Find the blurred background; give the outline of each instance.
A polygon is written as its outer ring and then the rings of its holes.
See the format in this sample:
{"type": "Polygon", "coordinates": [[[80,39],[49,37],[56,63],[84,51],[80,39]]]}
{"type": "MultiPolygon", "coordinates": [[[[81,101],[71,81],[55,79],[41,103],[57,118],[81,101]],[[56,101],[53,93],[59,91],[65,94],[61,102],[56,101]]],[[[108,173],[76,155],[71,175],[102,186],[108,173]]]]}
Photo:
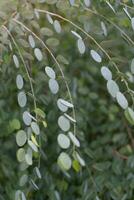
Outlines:
{"type": "MultiPolygon", "coordinates": [[[[134,53],[133,46],[121,32],[117,27],[113,26],[113,22],[124,31],[132,38],[134,38],[134,33],[131,27],[130,20],[123,10],[124,4],[130,6],[129,12],[132,16],[134,7],[132,1],[110,1],[116,11],[115,15],[105,1],[92,0],[89,8],[86,11],[83,6],[84,2],[76,1],[74,6],[71,6],[69,1],[65,0],[26,1],[0,0],[0,25],[4,23],[12,33],[22,52],[26,63],[28,64],[33,81],[34,89],[38,107],[42,109],[46,115],[47,128],[41,127],[41,138],[42,142],[41,159],[41,169],[42,179],[37,182],[39,191],[28,183],[21,188],[25,191],[30,191],[27,199],[32,200],[75,200],[132,200],[134,197],[134,158],[133,127],[129,126],[120,107],[116,103],[107,92],[106,83],[100,72],[101,66],[108,66],[113,73],[113,76],[120,86],[122,91],[125,92],[125,87],[118,78],[115,70],[102,51],[85,35],[70,24],[64,21],[59,19],[62,29],[60,34],[56,33],[53,27],[48,21],[45,14],[37,14],[34,9],[39,8],[62,15],[79,26],[93,37],[109,54],[116,63],[122,73],[129,76],[129,85],[133,90],[133,77],[130,72],[130,63],[134,53]],[[77,123],[77,135],[81,143],[80,152],[86,163],[86,167],[82,168],[77,173],[73,168],[67,173],[63,173],[57,165],[57,158],[60,151],[57,142],[57,136],[59,132],[57,120],[60,113],[56,105],[58,96],[65,97],[68,95],[62,78],[59,71],[48,52],[36,40],[36,45],[43,51],[43,61],[39,63],[35,58],[27,40],[29,34],[12,22],[11,15],[17,10],[20,14],[20,19],[23,23],[37,34],[49,47],[59,62],[64,73],[70,89],[75,107],[77,123]],[[48,79],[44,72],[46,65],[52,66],[55,70],[57,74],[57,78],[60,85],[60,91],[58,95],[52,95],[49,90],[48,85],[48,79]],[[70,31],[76,31],[84,40],[86,47],[86,51],[84,55],[80,55],[76,43],[76,38],[70,31]],[[90,49],[94,49],[99,52],[103,59],[101,64],[96,63],[90,56],[90,49]],[[106,32],[105,34],[100,22],[105,23],[106,32]],[[93,10],[105,17],[96,15],[91,12],[93,10]],[[110,23],[105,19],[109,19],[112,23],[110,23]]],[[[17,101],[17,90],[15,82],[16,76],[16,69],[12,60],[13,52],[17,52],[15,48],[11,51],[9,49],[9,38],[6,32],[1,27],[0,34],[0,134],[0,200],[10,200],[14,199],[14,194],[16,190],[20,188],[19,183],[19,178],[23,173],[16,157],[17,145],[15,141],[15,135],[18,129],[22,128],[22,111],[19,107],[17,101]]],[[[31,110],[33,109],[33,100],[30,96],[30,88],[26,73],[22,66],[21,71],[25,81],[25,89],[29,97],[28,105],[31,110]]],[[[26,173],[31,177],[33,176],[33,166],[27,169],[26,173]]],[[[58,19],[54,16],[53,19],[58,19]]],[[[132,104],[130,99],[130,105],[132,104]]]]}

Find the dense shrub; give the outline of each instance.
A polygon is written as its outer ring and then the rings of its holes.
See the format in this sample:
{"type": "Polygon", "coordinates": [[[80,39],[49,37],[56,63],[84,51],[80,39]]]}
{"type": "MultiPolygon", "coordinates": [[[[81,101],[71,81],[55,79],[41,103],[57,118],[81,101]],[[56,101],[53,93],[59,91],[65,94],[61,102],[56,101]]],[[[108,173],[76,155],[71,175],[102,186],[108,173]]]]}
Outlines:
{"type": "Polygon", "coordinates": [[[28,1],[0,0],[0,47],[1,51],[0,60],[1,64],[0,69],[0,143],[1,147],[0,156],[0,199],[33,200],[62,200],[132,200],[134,196],[134,177],[133,173],[134,161],[134,141],[133,136],[134,114],[133,108],[134,104],[133,78],[134,70],[134,40],[134,1],[126,0],[122,1],[64,0],[34,0],[28,1]]]}

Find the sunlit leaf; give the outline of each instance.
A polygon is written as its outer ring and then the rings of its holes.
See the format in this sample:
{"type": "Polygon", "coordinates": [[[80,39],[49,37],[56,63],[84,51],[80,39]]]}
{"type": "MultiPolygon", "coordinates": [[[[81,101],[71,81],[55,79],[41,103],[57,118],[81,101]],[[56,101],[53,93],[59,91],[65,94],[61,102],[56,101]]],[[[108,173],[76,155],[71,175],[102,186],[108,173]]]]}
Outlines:
{"type": "Polygon", "coordinates": [[[22,146],[26,143],[27,139],[27,135],[26,135],[25,131],[21,130],[17,132],[16,137],[16,142],[18,146],[22,146]]]}
{"type": "Polygon", "coordinates": [[[16,67],[17,68],[19,68],[19,61],[17,56],[15,55],[13,55],[13,60],[16,67]]]}
{"type": "Polygon", "coordinates": [[[77,32],[73,31],[70,32],[79,39],[83,39],[82,38],[77,32]]]}
{"type": "Polygon", "coordinates": [[[72,166],[75,171],[78,172],[81,170],[81,167],[78,161],[77,160],[73,160],[72,166]]]}
{"type": "Polygon", "coordinates": [[[126,109],[128,106],[128,102],[126,98],[122,93],[118,91],[116,95],[116,98],[119,105],[124,109],[126,109]]]}
{"type": "Polygon", "coordinates": [[[115,9],[114,8],[109,1],[106,1],[106,2],[112,11],[115,13],[115,9]]]}
{"type": "Polygon", "coordinates": [[[36,108],[34,111],[38,117],[40,117],[44,119],[46,115],[45,114],[43,110],[39,108],[36,108]]]}
{"type": "Polygon", "coordinates": [[[35,57],[36,57],[38,61],[42,61],[43,57],[41,50],[39,48],[35,48],[34,51],[35,57]]]}
{"type": "Polygon", "coordinates": [[[131,17],[126,7],[124,8],[123,9],[125,13],[128,17],[130,20],[131,18],[131,17]]]}
{"type": "Polygon", "coordinates": [[[39,190],[39,188],[33,179],[31,179],[32,186],[33,186],[35,190],[39,190]]]}
{"type": "Polygon", "coordinates": [[[70,128],[70,122],[66,117],[62,116],[61,115],[58,119],[58,124],[60,128],[64,131],[68,131],[70,128]]]}
{"type": "Polygon", "coordinates": [[[80,165],[84,167],[86,165],[84,159],[80,156],[78,152],[75,152],[76,159],[77,159],[80,164],[80,165]]]}
{"type": "Polygon", "coordinates": [[[108,92],[110,93],[112,97],[116,97],[117,93],[118,91],[119,93],[119,88],[116,82],[112,80],[108,80],[107,85],[108,92]]]}
{"type": "Polygon", "coordinates": [[[25,149],[23,148],[19,148],[17,151],[17,159],[19,162],[23,162],[25,159],[25,149]]]}
{"type": "Polygon", "coordinates": [[[67,153],[63,152],[59,155],[58,160],[58,164],[62,170],[66,170],[65,171],[70,169],[72,164],[71,158],[70,157],[67,153]]]}
{"type": "Polygon", "coordinates": [[[23,78],[19,73],[16,78],[16,84],[18,89],[22,89],[24,84],[23,78]]]}
{"type": "Polygon", "coordinates": [[[59,21],[57,20],[55,20],[53,24],[54,26],[54,28],[57,33],[61,33],[61,26],[59,21]]]}
{"type": "Polygon", "coordinates": [[[91,50],[90,53],[92,57],[96,62],[101,63],[102,62],[102,58],[101,57],[95,50],[91,50]]]}
{"type": "Polygon", "coordinates": [[[35,41],[32,35],[29,35],[28,38],[29,43],[32,48],[35,48],[35,41]]]}
{"type": "Polygon", "coordinates": [[[61,104],[62,104],[68,107],[69,108],[73,108],[75,106],[73,104],[63,99],[60,99],[61,104]]]}
{"type": "Polygon", "coordinates": [[[131,62],[131,71],[133,75],[134,73],[134,57],[131,62]]]}
{"type": "Polygon", "coordinates": [[[112,79],[112,75],[111,71],[106,67],[104,65],[101,69],[101,73],[105,80],[107,80],[107,81],[112,79]]]}
{"type": "Polygon", "coordinates": [[[22,91],[18,93],[18,103],[20,107],[25,107],[26,103],[27,103],[27,99],[26,95],[24,91],[22,91]]]}
{"type": "Polygon", "coordinates": [[[53,24],[53,20],[51,16],[52,15],[46,14],[47,19],[50,24],[53,24]]]}
{"type": "Polygon", "coordinates": [[[39,145],[36,139],[32,133],[31,138],[32,142],[38,147],[39,147],[39,145]]]}
{"type": "Polygon", "coordinates": [[[23,121],[25,124],[25,125],[29,126],[31,124],[32,120],[30,116],[30,113],[27,111],[26,110],[23,114],[23,121]]]}
{"type": "Polygon", "coordinates": [[[28,143],[32,150],[36,152],[38,152],[38,149],[36,145],[30,140],[28,140],[28,143]]]}
{"type": "Polygon", "coordinates": [[[104,36],[107,36],[107,29],[105,24],[102,20],[101,22],[101,26],[104,36]]]}
{"type": "Polygon", "coordinates": [[[59,90],[59,86],[58,82],[54,79],[51,78],[49,81],[49,86],[50,90],[53,94],[57,94],[59,90]]]}
{"type": "Polygon", "coordinates": [[[61,102],[62,100],[63,99],[58,99],[57,104],[58,108],[63,112],[66,112],[68,109],[68,107],[61,102]]]}
{"type": "Polygon", "coordinates": [[[91,4],[91,0],[84,0],[84,3],[86,7],[89,7],[91,4]]]}
{"type": "Polygon", "coordinates": [[[69,0],[71,6],[74,6],[75,2],[75,0],[69,0]]]}
{"type": "Polygon", "coordinates": [[[32,158],[28,155],[30,154],[26,154],[25,157],[26,162],[28,165],[32,165],[33,163],[32,158]]]}
{"type": "Polygon", "coordinates": [[[86,49],[85,45],[82,39],[78,39],[77,42],[78,49],[80,53],[80,54],[84,54],[86,49]]]}
{"type": "Polygon", "coordinates": [[[70,139],[64,134],[59,134],[57,139],[58,143],[61,148],[65,149],[69,148],[70,144],[70,139]]]}
{"type": "Polygon", "coordinates": [[[76,123],[76,120],[72,117],[69,115],[65,113],[64,112],[64,116],[71,121],[71,122],[76,123]]]}
{"type": "Polygon", "coordinates": [[[134,29],[134,16],[132,19],[131,17],[131,23],[133,31],[134,29]]]}
{"type": "Polygon", "coordinates": [[[37,175],[37,176],[40,180],[42,177],[42,176],[38,167],[35,167],[35,171],[37,175]]]}
{"type": "Polygon", "coordinates": [[[40,133],[40,129],[37,123],[36,122],[32,122],[31,125],[32,131],[37,135],[41,134],[40,133]]]}
{"type": "Polygon", "coordinates": [[[47,74],[50,79],[55,79],[56,77],[55,71],[51,68],[52,67],[47,66],[45,68],[46,75],[47,74]]]}
{"type": "Polygon", "coordinates": [[[78,139],[76,137],[72,132],[68,132],[69,137],[75,146],[80,147],[80,143],[78,139]]]}

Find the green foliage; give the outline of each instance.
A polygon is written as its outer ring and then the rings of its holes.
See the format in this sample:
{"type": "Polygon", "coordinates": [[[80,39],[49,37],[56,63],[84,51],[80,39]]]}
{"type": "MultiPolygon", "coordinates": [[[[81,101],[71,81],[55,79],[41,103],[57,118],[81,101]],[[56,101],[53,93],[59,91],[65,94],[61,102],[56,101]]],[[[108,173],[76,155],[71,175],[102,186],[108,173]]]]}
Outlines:
{"type": "Polygon", "coordinates": [[[0,60],[1,64],[0,69],[0,143],[1,147],[0,156],[0,199],[30,200],[34,199],[67,200],[133,200],[134,196],[134,141],[133,136],[134,114],[134,93],[133,89],[134,77],[133,47],[134,25],[133,20],[134,2],[129,0],[118,1],[58,0],[8,1],[0,0],[0,47],[1,51],[0,60]]]}

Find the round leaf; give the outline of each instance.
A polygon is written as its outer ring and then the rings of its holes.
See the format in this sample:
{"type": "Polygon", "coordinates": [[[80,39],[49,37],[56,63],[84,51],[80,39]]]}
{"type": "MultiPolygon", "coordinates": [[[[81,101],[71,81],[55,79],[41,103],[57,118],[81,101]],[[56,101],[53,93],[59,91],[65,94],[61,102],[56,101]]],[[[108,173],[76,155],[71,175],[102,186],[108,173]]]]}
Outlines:
{"type": "Polygon", "coordinates": [[[29,126],[31,124],[32,120],[30,116],[30,113],[27,111],[26,110],[23,114],[23,120],[25,124],[25,125],[29,126]]]}
{"type": "Polygon", "coordinates": [[[59,90],[59,86],[58,82],[54,79],[50,79],[49,82],[49,86],[50,90],[53,94],[57,94],[59,90]]]}
{"type": "Polygon", "coordinates": [[[64,134],[59,134],[57,139],[58,141],[59,146],[64,149],[65,149],[69,148],[70,144],[70,141],[68,137],[64,134]]]}
{"type": "Polygon", "coordinates": [[[116,97],[117,92],[119,92],[119,88],[116,82],[112,80],[108,80],[107,85],[108,92],[110,93],[112,97],[116,97]]]}
{"type": "Polygon", "coordinates": [[[107,81],[112,79],[112,75],[111,71],[106,67],[104,65],[101,69],[101,73],[105,80],[107,80],[107,81]]]}
{"type": "Polygon", "coordinates": [[[46,75],[47,74],[50,79],[55,79],[56,77],[55,72],[51,67],[47,66],[45,68],[46,75]]]}
{"type": "Polygon", "coordinates": [[[58,120],[58,124],[60,128],[64,131],[68,131],[70,128],[70,122],[66,117],[62,116],[60,116],[58,120]]]}
{"type": "Polygon", "coordinates": [[[58,160],[58,164],[61,168],[61,169],[66,171],[70,169],[72,164],[72,162],[70,156],[66,153],[63,152],[59,155],[58,160]]]}
{"type": "Polygon", "coordinates": [[[18,89],[22,89],[24,84],[23,78],[19,73],[16,78],[16,84],[18,89]]]}
{"type": "Polygon", "coordinates": [[[91,50],[90,53],[92,57],[96,62],[101,63],[102,62],[102,58],[101,57],[95,50],[91,50]]]}
{"type": "Polygon", "coordinates": [[[19,162],[23,162],[25,159],[25,149],[23,148],[19,148],[17,151],[17,159],[19,162]]]}
{"type": "Polygon", "coordinates": [[[37,123],[36,122],[32,122],[31,125],[32,131],[37,135],[41,134],[40,133],[40,129],[37,123]]]}
{"type": "Polygon", "coordinates": [[[62,99],[58,99],[57,104],[58,107],[62,112],[66,112],[68,109],[69,108],[65,105],[61,103],[62,99]]]}
{"type": "Polygon", "coordinates": [[[32,48],[35,48],[35,43],[34,39],[32,35],[29,35],[28,38],[29,43],[32,48]]]}
{"type": "Polygon", "coordinates": [[[22,130],[21,130],[17,132],[16,137],[16,142],[18,146],[22,146],[26,143],[27,139],[27,137],[26,133],[22,130]]]}
{"type": "Polygon", "coordinates": [[[41,50],[39,48],[35,48],[34,51],[35,57],[36,57],[38,61],[42,61],[43,57],[41,50]]]}
{"type": "Polygon", "coordinates": [[[25,106],[27,102],[27,98],[25,92],[22,91],[18,93],[18,103],[20,107],[24,107],[25,106]]]}
{"type": "Polygon", "coordinates": [[[128,106],[128,102],[126,98],[121,92],[117,92],[116,97],[118,104],[124,109],[126,109],[128,106]]]}
{"type": "Polygon", "coordinates": [[[62,32],[61,31],[61,26],[59,21],[57,20],[55,20],[53,24],[54,26],[55,31],[58,33],[62,32]]]}

